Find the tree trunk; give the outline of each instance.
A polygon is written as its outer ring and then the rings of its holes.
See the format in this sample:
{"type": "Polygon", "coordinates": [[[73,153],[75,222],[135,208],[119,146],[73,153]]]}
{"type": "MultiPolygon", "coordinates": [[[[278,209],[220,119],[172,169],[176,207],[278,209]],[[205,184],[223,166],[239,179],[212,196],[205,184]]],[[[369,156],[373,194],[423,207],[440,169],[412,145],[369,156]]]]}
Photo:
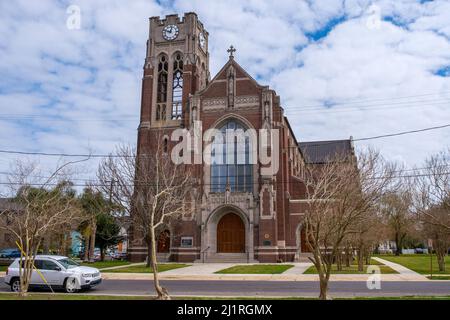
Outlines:
{"type": "Polygon", "coordinates": [[[364,250],[362,245],[360,245],[357,252],[357,258],[358,270],[359,272],[363,272],[364,270],[364,257],[363,250],[364,250]]]}
{"type": "Polygon", "coordinates": [[[328,281],[326,279],[322,279],[322,276],[320,279],[320,292],[319,299],[322,300],[327,300],[329,299],[328,294],[328,281]]]}
{"type": "Polygon", "coordinates": [[[441,272],[445,272],[445,251],[444,253],[440,252],[437,251],[436,254],[438,262],[439,270],[441,272]]]}
{"type": "Polygon", "coordinates": [[[398,233],[395,234],[395,238],[396,248],[395,255],[398,256],[401,254],[401,243],[400,238],[398,233]]]}
{"type": "Polygon", "coordinates": [[[346,246],[345,253],[346,251],[346,259],[345,264],[346,262],[346,267],[350,267],[352,258],[351,250],[350,246],[346,246]]]}
{"type": "Polygon", "coordinates": [[[337,269],[338,271],[342,271],[342,255],[341,250],[338,250],[338,252],[336,256],[336,261],[337,269]]]}
{"type": "Polygon", "coordinates": [[[150,236],[148,236],[147,238],[146,236],[147,252],[146,267],[149,268],[151,267],[151,263],[152,249],[152,242],[150,236]]]}
{"type": "Polygon", "coordinates": [[[90,241],[89,240],[89,236],[85,236],[84,241],[84,254],[83,261],[85,262],[89,261],[89,245],[90,241]]]}
{"type": "Polygon", "coordinates": [[[359,272],[363,272],[364,270],[364,258],[362,253],[359,253],[358,256],[358,270],[359,272]]]}
{"type": "Polygon", "coordinates": [[[49,254],[50,241],[49,237],[45,237],[43,241],[43,254],[47,255],[48,254],[49,254]]]}
{"type": "Polygon", "coordinates": [[[102,263],[105,259],[105,249],[106,248],[102,247],[100,249],[100,261],[102,261],[102,263]]]}
{"type": "Polygon", "coordinates": [[[170,300],[170,297],[167,290],[163,287],[160,285],[159,280],[157,266],[156,252],[156,248],[155,233],[153,227],[151,230],[151,259],[150,257],[151,262],[151,266],[153,270],[154,280],[154,285],[157,295],[157,299],[160,300],[170,300]]]}
{"type": "Polygon", "coordinates": [[[96,223],[94,222],[92,222],[91,233],[90,240],[89,257],[89,261],[91,262],[95,262],[95,256],[94,258],[95,252],[95,246],[96,228],[96,223]]]}

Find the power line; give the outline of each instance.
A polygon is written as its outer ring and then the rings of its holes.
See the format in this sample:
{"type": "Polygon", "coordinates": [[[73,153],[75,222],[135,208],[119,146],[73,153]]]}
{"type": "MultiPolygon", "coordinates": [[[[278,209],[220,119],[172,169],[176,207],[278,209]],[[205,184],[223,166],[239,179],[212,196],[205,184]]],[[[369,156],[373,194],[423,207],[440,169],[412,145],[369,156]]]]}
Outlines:
{"type": "MultiPolygon", "coordinates": [[[[33,155],[44,156],[72,157],[98,158],[113,157],[117,158],[126,157],[136,157],[134,156],[125,156],[110,154],[78,154],[60,153],[38,152],[30,152],[14,150],[0,150],[0,153],[7,154],[33,155]]],[[[351,141],[363,141],[379,139],[410,134],[440,129],[450,127],[450,124],[446,124],[444,125],[436,126],[425,128],[394,133],[375,136],[354,139],[351,141]]],[[[329,144],[333,144],[337,141],[325,141],[323,142],[318,142],[309,144],[305,147],[317,146],[321,146],[329,144]]],[[[297,145],[292,147],[297,148],[297,145]]]]}
{"type": "Polygon", "coordinates": [[[445,125],[430,127],[421,129],[405,131],[396,133],[382,135],[370,137],[355,139],[352,141],[361,141],[372,140],[377,139],[403,135],[422,132],[433,130],[441,129],[445,128],[450,127],[450,124],[445,124],[445,125]]]}
{"type": "MultiPolygon", "coordinates": [[[[351,100],[347,102],[337,102],[332,104],[332,107],[358,104],[364,102],[384,102],[366,105],[368,104],[355,107],[334,109],[324,109],[330,107],[325,104],[309,105],[301,107],[288,107],[284,109],[290,114],[298,112],[304,113],[308,113],[312,111],[317,111],[329,113],[332,112],[343,112],[355,110],[357,111],[367,109],[378,109],[371,107],[383,106],[380,109],[391,109],[396,107],[385,108],[386,106],[393,105],[406,105],[397,107],[397,108],[426,106],[442,104],[450,102],[450,97],[443,97],[438,99],[403,101],[387,103],[382,101],[398,100],[416,97],[422,97],[434,95],[441,95],[441,96],[450,94],[450,91],[445,91],[443,92],[397,97],[373,99],[351,100]],[[435,102],[433,103],[422,104],[426,102],[435,102]]],[[[29,120],[44,119],[47,121],[93,121],[106,122],[110,121],[114,122],[129,121],[139,121],[138,117],[130,115],[124,115],[119,118],[58,118],[53,115],[31,114],[0,114],[0,120],[29,120]]]]}
{"type": "MultiPolygon", "coordinates": [[[[450,175],[450,172],[441,172],[443,173],[427,174],[422,174],[402,175],[389,177],[383,176],[377,176],[367,179],[371,180],[388,179],[416,178],[414,177],[442,176],[450,175]]],[[[31,186],[56,186],[60,183],[32,183],[10,182],[0,182],[0,185],[9,185],[24,186],[22,185],[31,186]]],[[[157,184],[151,183],[141,183],[137,182],[136,184],[124,184],[122,185],[128,187],[143,186],[157,186],[157,184]]],[[[271,184],[281,185],[285,184],[286,185],[294,184],[298,184],[298,181],[276,181],[271,184]]],[[[237,190],[239,186],[255,185],[259,185],[261,182],[250,182],[246,183],[231,185],[229,186],[235,186],[237,190]]],[[[86,181],[89,182],[89,186],[96,187],[110,187],[110,184],[92,183],[92,181],[86,181]]],[[[210,183],[196,184],[196,186],[224,186],[224,183],[220,182],[221,183],[210,183]]],[[[86,184],[77,184],[75,183],[70,186],[77,187],[86,187],[86,184]]],[[[69,182],[72,180],[68,179],[66,180],[69,182]]]]}
{"type": "MultiPolygon", "coordinates": [[[[352,100],[345,102],[339,102],[333,103],[333,106],[356,104],[363,102],[378,102],[394,100],[399,100],[411,98],[423,97],[428,96],[439,95],[444,96],[450,94],[450,91],[443,91],[441,92],[416,95],[404,96],[397,97],[383,98],[378,98],[374,99],[372,98],[357,100],[352,100]]],[[[318,104],[314,105],[306,105],[302,107],[304,108],[317,108],[324,107],[327,105],[325,104],[318,104]]]]}

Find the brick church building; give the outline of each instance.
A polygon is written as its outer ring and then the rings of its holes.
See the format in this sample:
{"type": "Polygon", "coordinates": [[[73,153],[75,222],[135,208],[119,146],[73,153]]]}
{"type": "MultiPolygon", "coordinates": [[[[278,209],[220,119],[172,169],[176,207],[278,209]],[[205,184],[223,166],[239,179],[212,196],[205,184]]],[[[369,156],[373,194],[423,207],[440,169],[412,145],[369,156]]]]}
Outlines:
{"type": "MultiPolygon", "coordinates": [[[[176,143],[168,139],[173,130],[180,128],[191,130],[195,121],[201,121],[203,132],[212,128],[220,130],[277,130],[278,135],[270,141],[271,151],[277,149],[276,170],[263,170],[265,164],[249,161],[249,150],[246,139],[244,162],[223,164],[192,164],[199,187],[194,189],[195,209],[193,214],[165,227],[158,237],[158,258],[170,261],[239,262],[258,262],[297,261],[308,254],[302,227],[302,211],[305,201],[302,171],[305,166],[321,164],[336,152],[354,154],[352,139],[321,142],[302,142],[296,137],[282,108],[280,98],[273,89],[259,83],[236,62],[233,47],[228,50],[229,60],[212,79],[209,72],[208,33],[195,13],[187,13],[181,18],[176,15],[169,15],[162,19],[155,17],[150,18],[150,30],[144,67],[140,122],[138,130],[138,153],[151,152],[152,139],[162,136],[155,132],[164,132],[164,142],[170,150],[176,143]]],[[[130,233],[129,256],[131,261],[143,261],[147,255],[147,249],[143,241],[130,233]]]]}

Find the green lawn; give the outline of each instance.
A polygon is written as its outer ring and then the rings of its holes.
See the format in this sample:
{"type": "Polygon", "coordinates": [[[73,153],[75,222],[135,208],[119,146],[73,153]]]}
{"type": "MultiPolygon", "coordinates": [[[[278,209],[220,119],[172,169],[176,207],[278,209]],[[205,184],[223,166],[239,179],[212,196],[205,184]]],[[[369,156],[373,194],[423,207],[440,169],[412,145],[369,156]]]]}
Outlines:
{"type": "Polygon", "coordinates": [[[215,272],[217,274],[280,274],[289,269],[293,267],[293,265],[268,265],[263,264],[259,265],[239,265],[235,266],[215,272]]]}
{"type": "MultiPolygon", "coordinates": [[[[332,274],[366,274],[367,272],[367,267],[365,264],[363,272],[358,271],[358,267],[355,263],[347,267],[344,264],[342,270],[340,271],[337,270],[337,266],[335,265],[332,266],[332,274]]],[[[397,272],[391,268],[382,264],[379,262],[373,259],[371,259],[371,265],[375,265],[379,267],[382,274],[396,274],[397,272]]],[[[305,271],[304,274],[317,274],[317,271],[314,265],[305,271]]]]}
{"type": "MultiPolygon", "coordinates": [[[[129,266],[131,267],[126,267],[117,269],[107,270],[104,272],[119,273],[152,273],[154,269],[143,266],[129,266]]],[[[159,264],[158,267],[158,272],[162,272],[174,269],[183,268],[189,266],[188,264],[166,263],[168,264],[159,264]]]]}
{"type": "Polygon", "coordinates": [[[104,268],[120,266],[125,265],[127,265],[131,263],[127,261],[99,261],[92,263],[84,262],[80,265],[92,267],[100,269],[104,268]]]}
{"type": "MultiPolygon", "coordinates": [[[[379,257],[386,260],[402,265],[408,268],[421,274],[430,274],[430,255],[423,255],[417,254],[415,255],[402,255],[398,256],[390,255],[380,255],[379,257]]],[[[436,256],[433,256],[433,274],[450,274],[450,256],[445,256],[446,267],[446,271],[441,273],[438,269],[437,259],[436,256]]]]}
{"type": "Polygon", "coordinates": [[[427,276],[428,279],[433,280],[450,280],[450,275],[444,275],[446,276],[439,275],[435,276],[434,274],[433,277],[427,276]]]}

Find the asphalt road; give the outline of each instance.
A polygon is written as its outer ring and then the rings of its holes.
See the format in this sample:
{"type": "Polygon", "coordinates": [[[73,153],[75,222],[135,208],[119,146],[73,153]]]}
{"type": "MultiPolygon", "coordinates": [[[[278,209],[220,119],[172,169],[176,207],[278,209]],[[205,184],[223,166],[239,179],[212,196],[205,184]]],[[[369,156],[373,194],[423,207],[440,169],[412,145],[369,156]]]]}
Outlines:
{"type": "MultiPolygon", "coordinates": [[[[296,296],[317,297],[319,289],[318,282],[308,281],[214,281],[165,280],[161,282],[168,290],[172,295],[197,296],[277,296],[281,297],[292,296],[296,296]]],[[[330,282],[330,294],[335,297],[368,296],[394,296],[417,295],[450,295],[450,282],[439,281],[407,282],[382,282],[380,290],[369,290],[366,285],[366,282],[346,281],[330,282]]],[[[103,283],[96,288],[85,292],[87,294],[120,294],[135,295],[154,294],[152,281],[148,280],[104,280],[103,283]]],[[[0,292],[5,292],[9,291],[9,287],[4,283],[3,278],[0,278],[0,292]]]]}

